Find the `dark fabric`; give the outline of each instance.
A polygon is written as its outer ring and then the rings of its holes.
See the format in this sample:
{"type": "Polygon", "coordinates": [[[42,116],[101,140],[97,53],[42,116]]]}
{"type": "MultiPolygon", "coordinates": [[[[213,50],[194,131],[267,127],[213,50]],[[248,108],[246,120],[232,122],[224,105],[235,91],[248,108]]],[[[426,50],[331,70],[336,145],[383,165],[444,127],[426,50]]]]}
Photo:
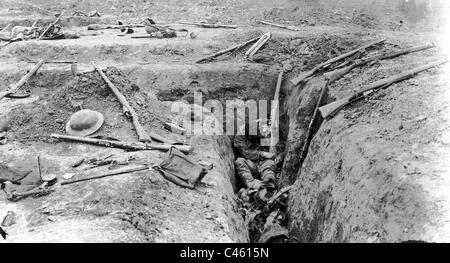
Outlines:
{"type": "Polygon", "coordinates": [[[173,147],[169,150],[168,157],[160,165],[155,167],[166,179],[182,187],[193,189],[198,182],[207,174],[207,170],[195,162],[191,160],[179,150],[173,147]]]}
{"type": "Polygon", "coordinates": [[[238,157],[242,157],[249,160],[254,161],[259,161],[261,158],[260,154],[259,137],[254,136],[250,136],[238,135],[233,138],[233,144],[235,151],[235,156],[238,157]]]}
{"type": "Polygon", "coordinates": [[[255,162],[241,157],[235,161],[235,167],[239,178],[244,184],[246,188],[257,189],[264,183],[275,182],[275,175],[276,169],[275,162],[270,159],[263,160],[255,162]]]}

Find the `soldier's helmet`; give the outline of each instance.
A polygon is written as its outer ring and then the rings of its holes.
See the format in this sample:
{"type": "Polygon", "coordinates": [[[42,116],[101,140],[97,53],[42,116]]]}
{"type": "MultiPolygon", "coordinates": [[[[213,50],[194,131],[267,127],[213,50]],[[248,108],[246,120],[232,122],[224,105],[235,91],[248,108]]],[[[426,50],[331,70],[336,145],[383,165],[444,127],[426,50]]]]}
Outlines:
{"type": "Polygon", "coordinates": [[[104,122],[104,117],[101,113],[87,109],[83,109],[73,114],[70,118],[66,125],[66,130],[70,135],[77,136],[86,136],[94,133],[101,128],[104,122]]]}

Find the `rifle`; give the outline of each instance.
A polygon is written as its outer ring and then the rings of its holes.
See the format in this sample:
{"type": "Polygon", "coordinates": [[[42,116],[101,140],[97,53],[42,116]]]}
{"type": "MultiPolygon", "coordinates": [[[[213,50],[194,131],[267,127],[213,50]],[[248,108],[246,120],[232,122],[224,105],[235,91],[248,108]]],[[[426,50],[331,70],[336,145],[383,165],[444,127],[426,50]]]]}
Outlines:
{"type": "Polygon", "coordinates": [[[262,24],[269,25],[277,27],[286,29],[296,31],[300,31],[300,29],[295,27],[282,25],[281,24],[277,24],[264,21],[257,21],[262,24]]]}
{"type": "Polygon", "coordinates": [[[193,25],[205,28],[226,28],[235,29],[238,27],[235,25],[227,25],[215,24],[199,23],[181,22],[178,23],[188,25],[193,25]]]}
{"type": "Polygon", "coordinates": [[[260,37],[258,37],[247,41],[243,43],[232,47],[218,52],[214,54],[197,60],[195,63],[200,63],[204,61],[210,60],[217,57],[227,53],[241,48],[260,39],[260,37]]]}
{"type": "Polygon", "coordinates": [[[326,93],[330,81],[327,81],[324,87],[322,88],[321,93],[317,102],[312,118],[308,126],[307,132],[305,136],[304,142],[301,150],[300,157],[300,162],[303,162],[306,157],[307,150],[309,147],[309,138],[311,135],[312,129],[318,113],[319,112],[319,108],[326,93]]]}
{"type": "Polygon", "coordinates": [[[364,87],[352,95],[342,99],[318,108],[323,118],[328,118],[335,115],[337,112],[345,106],[364,97],[366,92],[373,92],[379,89],[387,87],[395,83],[408,79],[421,72],[440,65],[449,62],[446,60],[435,62],[406,71],[388,78],[382,79],[364,87]]]}
{"type": "Polygon", "coordinates": [[[192,146],[188,145],[182,145],[152,144],[144,143],[126,142],[110,140],[99,139],[84,137],[72,136],[55,134],[51,134],[51,137],[64,140],[84,143],[96,145],[106,147],[117,148],[134,151],[155,150],[169,151],[171,147],[174,147],[181,151],[185,153],[189,153],[193,150],[192,146]]]}
{"type": "Polygon", "coordinates": [[[320,64],[311,70],[307,72],[301,74],[295,78],[291,80],[292,84],[296,86],[307,79],[308,78],[312,76],[317,72],[336,62],[346,58],[364,50],[372,46],[382,43],[386,41],[387,40],[383,39],[368,44],[366,45],[334,58],[320,64]]]}
{"type": "Polygon", "coordinates": [[[270,148],[269,152],[273,154],[277,153],[276,152],[276,147],[275,147],[278,141],[279,137],[279,94],[281,89],[281,85],[283,80],[283,72],[282,70],[279,74],[277,82],[276,89],[274,96],[275,105],[271,105],[274,106],[271,111],[271,131],[270,148]]]}
{"type": "Polygon", "coordinates": [[[9,88],[5,91],[4,92],[0,92],[0,100],[5,97],[12,94],[16,93],[24,84],[28,82],[29,78],[34,75],[37,71],[42,65],[45,61],[44,60],[40,60],[24,77],[23,76],[19,82],[18,82],[13,86],[9,88]]]}
{"type": "Polygon", "coordinates": [[[93,176],[89,176],[84,178],[68,181],[62,182],[61,185],[67,185],[81,182],[86,181],[108,177],[129,173],[130,173],[147,170],[151,169],[147,166],[143,165],[137,167],[119,171],[109,173],[101,175],[93,176]]]}
{"type": "Polygon", "coordinates": [[[47,27],[39,37],[38,40],[39,40],[47,33],[50,28],[55,26],[60,20],[61,18],[67,10],[64,10],[56,19],[56,20],[47,27]]]}
{"type": "Polygon", "coordinates": [[[135,28],[144,27],[144,25],[140,24],[119,25],[107,25],[95,24],[91,24],[87,26],[87,30],[96,30],[113,29],[118,29],[131,28],[135,28]]]}
{"type": "Polygon", "coordinates": [[[3,32],[7,30],[11,25],[12,24],[7,24],[9,25],[5,25],[7,26],[3,28],[0,32],[3,32]]]}
{"type": "Polygon", "coordinates": [[[143,127],[139,122],[137,113],[134,110],[129,104],[126,99],[114,85],[107,77],[99,67],[93,62],[91,62],[91,63],[101,76],[111,90],[117,98],[123,107],[125,114],[131,117],[133,124],[138,135],[138,138],[140,142],[151,142],[151,140],[149,136],[146,132],[143,127]]]}
{"type": "Polygon", "coordinates": [[[435,47],[432,43],[428,45],[418,46],[405,49],[399,51],[395,51],[387,54],[383,54],[377,55],[364,59],[359,59],[355,61],[352,65],[333,71],[325,73],[324,77],[330,80],[330,82],[336,81],[348,73],[357,66],[361,66],[373,61],[377,60],[381,60],[394,58],[403,55],[411,53],[417,52],[435,47]]]}

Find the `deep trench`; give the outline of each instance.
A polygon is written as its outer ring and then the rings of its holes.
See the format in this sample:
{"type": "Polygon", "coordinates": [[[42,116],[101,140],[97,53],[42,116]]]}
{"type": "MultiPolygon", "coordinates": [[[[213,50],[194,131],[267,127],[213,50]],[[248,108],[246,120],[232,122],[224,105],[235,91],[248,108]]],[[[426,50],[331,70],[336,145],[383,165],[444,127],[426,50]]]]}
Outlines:
{"type": "MultiPolygon", "coordinates": [[[[14,129],[23,128],[16,137],[19,141],[29,142],[38,140],[38,138],[30,137],[30,133],[48,133],[62,125],[54,123],[47,127],[42,126],[53,122],[54,118],[61,119],[67,118],[69,113],[76,110],[77,105],[69,105],[63,100],[57,104],[52,109],[53,113],[45,118],[38,118],[30,123],[23,112],[14,110],[12,111],[14,129]],[[38,130],[33,126],[34,122],[42,122],[40,126],[44,130],[38,130]],[[29,123],[24,127],[22,127],[24,122],[29,123]],[[20,136],[28,136],[21,139],[20,136]]],[[[249,97],[246,91],[251,91],[258,90],[260,94],[253,94],[254,98],[266,99],[270,101],[275,89],[275,85],[277,78],[277,71],[269,71],[264,78],[268,79],[266,87],[261,87],[260,83],[247,82],[239,84],[219,84],[216,91],[211,91],[206,94],[205,100],[210,99],[230,99],[234,97],[244,99],[249,97]],[[219,92],[225,86],[225,92],[219,92]]],[[[90,91],[86,89],[99,81],[95,73],[83,73],[78,76],[82,81],[81,87],[76,87],[72,82],[67,89],[58,88],[58,93],[64,98],[73,96],[65,93],[79,92],[83,93],[87,92],[93,96],[93,104],[95,99],[100,100],[108,93],[103,84],[102,89],[95,91],[90,91]]],[[[288,108],[291,107],[290,95],[282,92],[280,107],[280,137],[279,148],[283,151],[287,137],[292,127],[290,127],[290,119],[288,115],[288,108]]],[[[30,86],[47,87],[52,86],[59,87],[66,79],[74,79],[69,73],[62,74],[50,71],[43,73],[39,73],[37,78],[30,83],[30,86]]],[[[298,172],[300,165],[298,162],[292,163],[286,169],[286,159],[282,168],[278,169],[277,186],[278,190],[293,183],[292,179],[298,172]]],[[[226,171],[235,171],[234,161],[226,160],[225,156],[234,156],[232,147],[230,143],[224,144],[221,137],[217,142],[221,148],[217,150],[221,156],[224,156],[223,164],[227,168],[223,172],[225,176],[226,171]]],[[[189,101],[193,91],[180,90],[176,88],[171,90],[159,92],[157,96],[160,100],[167,96],[174,100],[182,98],[189,101]]],[[[227,196],[236,196],[241,185],[237,179],[235,174],[229,175],[230,179],[229,183],[234,187],[225,187],[217,190],[227,196]],[[228,192],[231,188],[234,192],[228,192]]],[[[258,242],[261,229],[254,230],[247,228],[248,234],[248,242],[258,242]]],[[[283,227],[287,227],[289,216],[286,212],[287,201],[282,211],[286,218],[282,219],[283,227]]],[[[289,80],[285,78],[282,90],[289,90],[293,88],[289,86],[289,80]]],[[[112,68],[106,73],[112,74],[123,75],[112,68]]],[[[313,93],[307,100],[314,101],[317,94],[313,93]]],[[[310,109],[307,115],[302,116],[307,119],[313,114],[310,109]]],[[[239,212],[233,211],[226,211],[232,215],[239,212]]],[[[131,85],[131,93],[136,86],[131,85]]],[[[303,130],[307,127],[295,127],[303,130]]],[[[242,227],[238,225],[233,227],[239,229],[242,227]]],[[[260,224],[264,222],[265,218],[262,218],[260,224]]],[[[310,135],[310,140],[314,135],[314,133],[310,135]]],[[[317,120],[316,126],[321,121],[317,120]]],[[[236,216],[242,217],[242,213],[236,216]]],[[[73,98],[78,98],[75,94],[73,98]]],[[[228,77],[233,78],[232,74],[228,77]]],[[[244,222],[247,218],[243,217],[244,222]]],[[[233,224],[233,220],[229,221],[233,224]]]]}

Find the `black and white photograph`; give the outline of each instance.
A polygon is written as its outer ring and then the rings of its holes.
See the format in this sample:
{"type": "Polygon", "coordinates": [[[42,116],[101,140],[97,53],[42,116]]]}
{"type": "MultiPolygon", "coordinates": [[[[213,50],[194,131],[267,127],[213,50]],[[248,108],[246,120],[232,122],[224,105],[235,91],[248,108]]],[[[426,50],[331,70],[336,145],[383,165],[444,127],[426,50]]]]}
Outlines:
{"type": "Polygon", "coordinates": [[[0,0],[0,243],[112,243],[179,244],[169,255],[179,261],[214,262],[219,259],[236,260],[251,259],[255,262],[276,262],[275,248],[295,248],[307,243],[450,243],[450,23],[450,1],[442,0],[56,0],[0,0]],[[223,244],[213,249],[207,244],[223,244]]]}

